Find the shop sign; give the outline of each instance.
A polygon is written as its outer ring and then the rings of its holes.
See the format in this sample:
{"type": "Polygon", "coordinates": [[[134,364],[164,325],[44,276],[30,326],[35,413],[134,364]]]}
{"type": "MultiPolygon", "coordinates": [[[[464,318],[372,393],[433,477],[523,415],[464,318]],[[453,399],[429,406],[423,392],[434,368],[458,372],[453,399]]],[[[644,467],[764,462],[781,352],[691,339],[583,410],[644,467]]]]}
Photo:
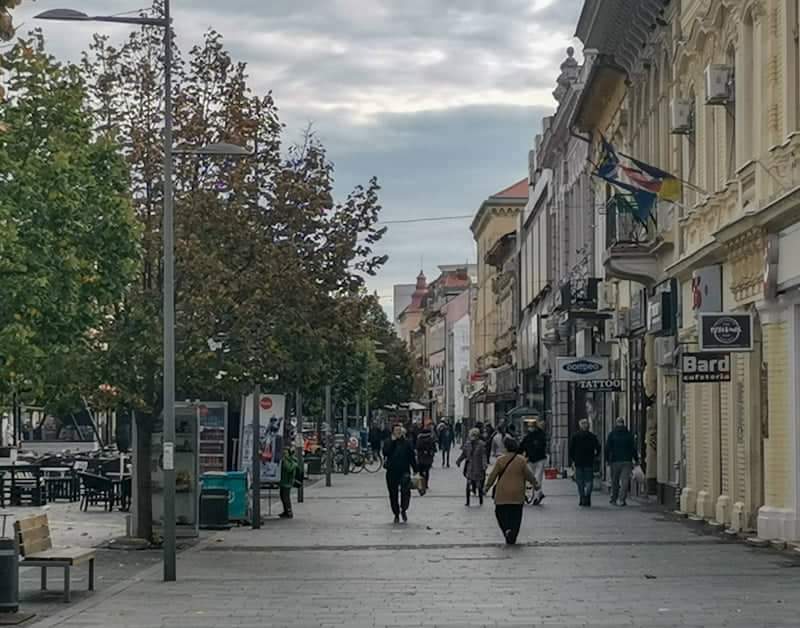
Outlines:
{"type": "Polygon", "coordinates": [[[604,357],[559,357],[556,361],[556,366],[555,381],[568,382],[573,382],[591,380],[604,380],[609,378],[608,359],[604,357]]]}
{"type": "Polygon", "coordinates": [[[691,287],[692,297],[692,310],[696,317],[699,313],[706,312],[719,312],[722,308],[722,270],[721,265],[713,265],[698,269],[693,272],[691,287]]]}
{"type": "Polygon", "coordinates": [[[731,364],[730,353],[703,353],[683,353],[681,359],[682,383],[697,383],[726,382],[731,381],[731,364]]]}
{"type": "Polygon", "coordinates": [[[577,387],[581,390],[596,392],[622,392],[623,384],[623,380],[619,379],[607,379],[603,380],[590,380],[577,382],[577,387]]]}
{"type": "Polygon", "coordinates": [[[713,313],[699,313],[698,317],[700,328],[700,351],[753,351],[753,314],[713,313]]]}

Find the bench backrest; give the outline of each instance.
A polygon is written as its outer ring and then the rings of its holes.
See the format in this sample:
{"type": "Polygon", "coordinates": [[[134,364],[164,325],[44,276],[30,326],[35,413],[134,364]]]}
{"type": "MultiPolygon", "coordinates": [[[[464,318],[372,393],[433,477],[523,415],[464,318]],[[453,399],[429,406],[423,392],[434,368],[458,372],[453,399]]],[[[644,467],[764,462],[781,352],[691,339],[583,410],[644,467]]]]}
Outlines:
{"type": "Polygon", "coordinates": [[[18,520],[14,524],[15,534],[19,549],[20,555],[23,557],[52,549],[52,542],[50,534],[48,519],[47,514],[42,514],[18,520]]]}

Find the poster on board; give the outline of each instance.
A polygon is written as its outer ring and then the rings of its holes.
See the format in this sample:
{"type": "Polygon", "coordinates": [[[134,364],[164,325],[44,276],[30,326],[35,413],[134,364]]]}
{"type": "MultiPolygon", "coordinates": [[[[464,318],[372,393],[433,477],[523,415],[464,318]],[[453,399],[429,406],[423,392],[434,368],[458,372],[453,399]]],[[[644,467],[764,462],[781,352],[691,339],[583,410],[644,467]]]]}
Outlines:
{"type": "MultiPolygon", "coordinates": [[[[277,483],[280,479],[281,466],[284,444],[284,427],[286,399],[284,395],[262,394],[259,402],[260,414],[260,426],[259,451],[261,474],[260,479],[262,483],[277,483]]],[[[244,397],[240,436],[240,460],[239,469],[250,473],[252,468],[253,440],[253,394],[244,397]]]]}

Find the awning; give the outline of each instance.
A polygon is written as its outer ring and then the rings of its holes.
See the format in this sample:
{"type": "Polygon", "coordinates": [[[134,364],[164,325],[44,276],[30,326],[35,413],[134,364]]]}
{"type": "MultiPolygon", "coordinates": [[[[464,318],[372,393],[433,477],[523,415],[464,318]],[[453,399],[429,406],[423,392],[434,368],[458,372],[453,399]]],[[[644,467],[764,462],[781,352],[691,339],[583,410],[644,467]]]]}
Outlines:
{"type": "Polygon", "coordinates": [[[405,404],[408,410],[413,411],[423,411],[427,409],[426,406],[423,405],[419,403],[415,402],[412,401],[407,404],[405,404]]]}
{"type": "Polygon", "coordinates": [[[544,410],[528,406],[519,406],[514,408],[507,413],[507,416],[511,418],[516,418],[526,416],[541,416],[544,410]]]}

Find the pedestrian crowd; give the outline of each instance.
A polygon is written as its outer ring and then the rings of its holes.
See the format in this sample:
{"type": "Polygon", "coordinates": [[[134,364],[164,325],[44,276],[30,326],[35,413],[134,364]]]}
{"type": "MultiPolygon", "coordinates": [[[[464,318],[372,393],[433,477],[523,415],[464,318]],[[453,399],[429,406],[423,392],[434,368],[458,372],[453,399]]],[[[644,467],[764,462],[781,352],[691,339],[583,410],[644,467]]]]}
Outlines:
{"type": "MultiPolygon", "coordinates": [[[[519,441],[514,424],[495,426],[478,423],[464,434],[463,425],[459,422],[454,426],[444,419],[436,425],[429,421],[412,424],[408,430],[398,422],[391,431],[376,426],[370,431],[369,442],[374,453],[380,449],[383,456],[389,500],[395,523],[407,522],[412,492],[415,488],[422,497],[431,487],[431,472],[439,452],[443,469],[451,466],[450,452],[457,442],[461,442],[461,452],[454,464],[462,470],[465,481],[465,504],[468,508],[475,500],[482,507],[485,495],[490,492],[495,505],[495,517],[507,544],[515,545],[520,531],[525,502],[541,505],[544,499],[543,484],[548,445],[543,423],[538,420],[527,421],[528,430],[519,441]]],[[[626,505],[629,484],[632,478],[639,481],[641,475],[635,441],[624,420],[619,418],[606,440],[605,459],[611,471],[611,503],[621,507],[626,505]]],[[[599,439],[590,429],[590,422],[584,418],[569,443],[570,474],[576,483],[580,507],[590,507],[597,459],[602,450],[599,439]]]]}

